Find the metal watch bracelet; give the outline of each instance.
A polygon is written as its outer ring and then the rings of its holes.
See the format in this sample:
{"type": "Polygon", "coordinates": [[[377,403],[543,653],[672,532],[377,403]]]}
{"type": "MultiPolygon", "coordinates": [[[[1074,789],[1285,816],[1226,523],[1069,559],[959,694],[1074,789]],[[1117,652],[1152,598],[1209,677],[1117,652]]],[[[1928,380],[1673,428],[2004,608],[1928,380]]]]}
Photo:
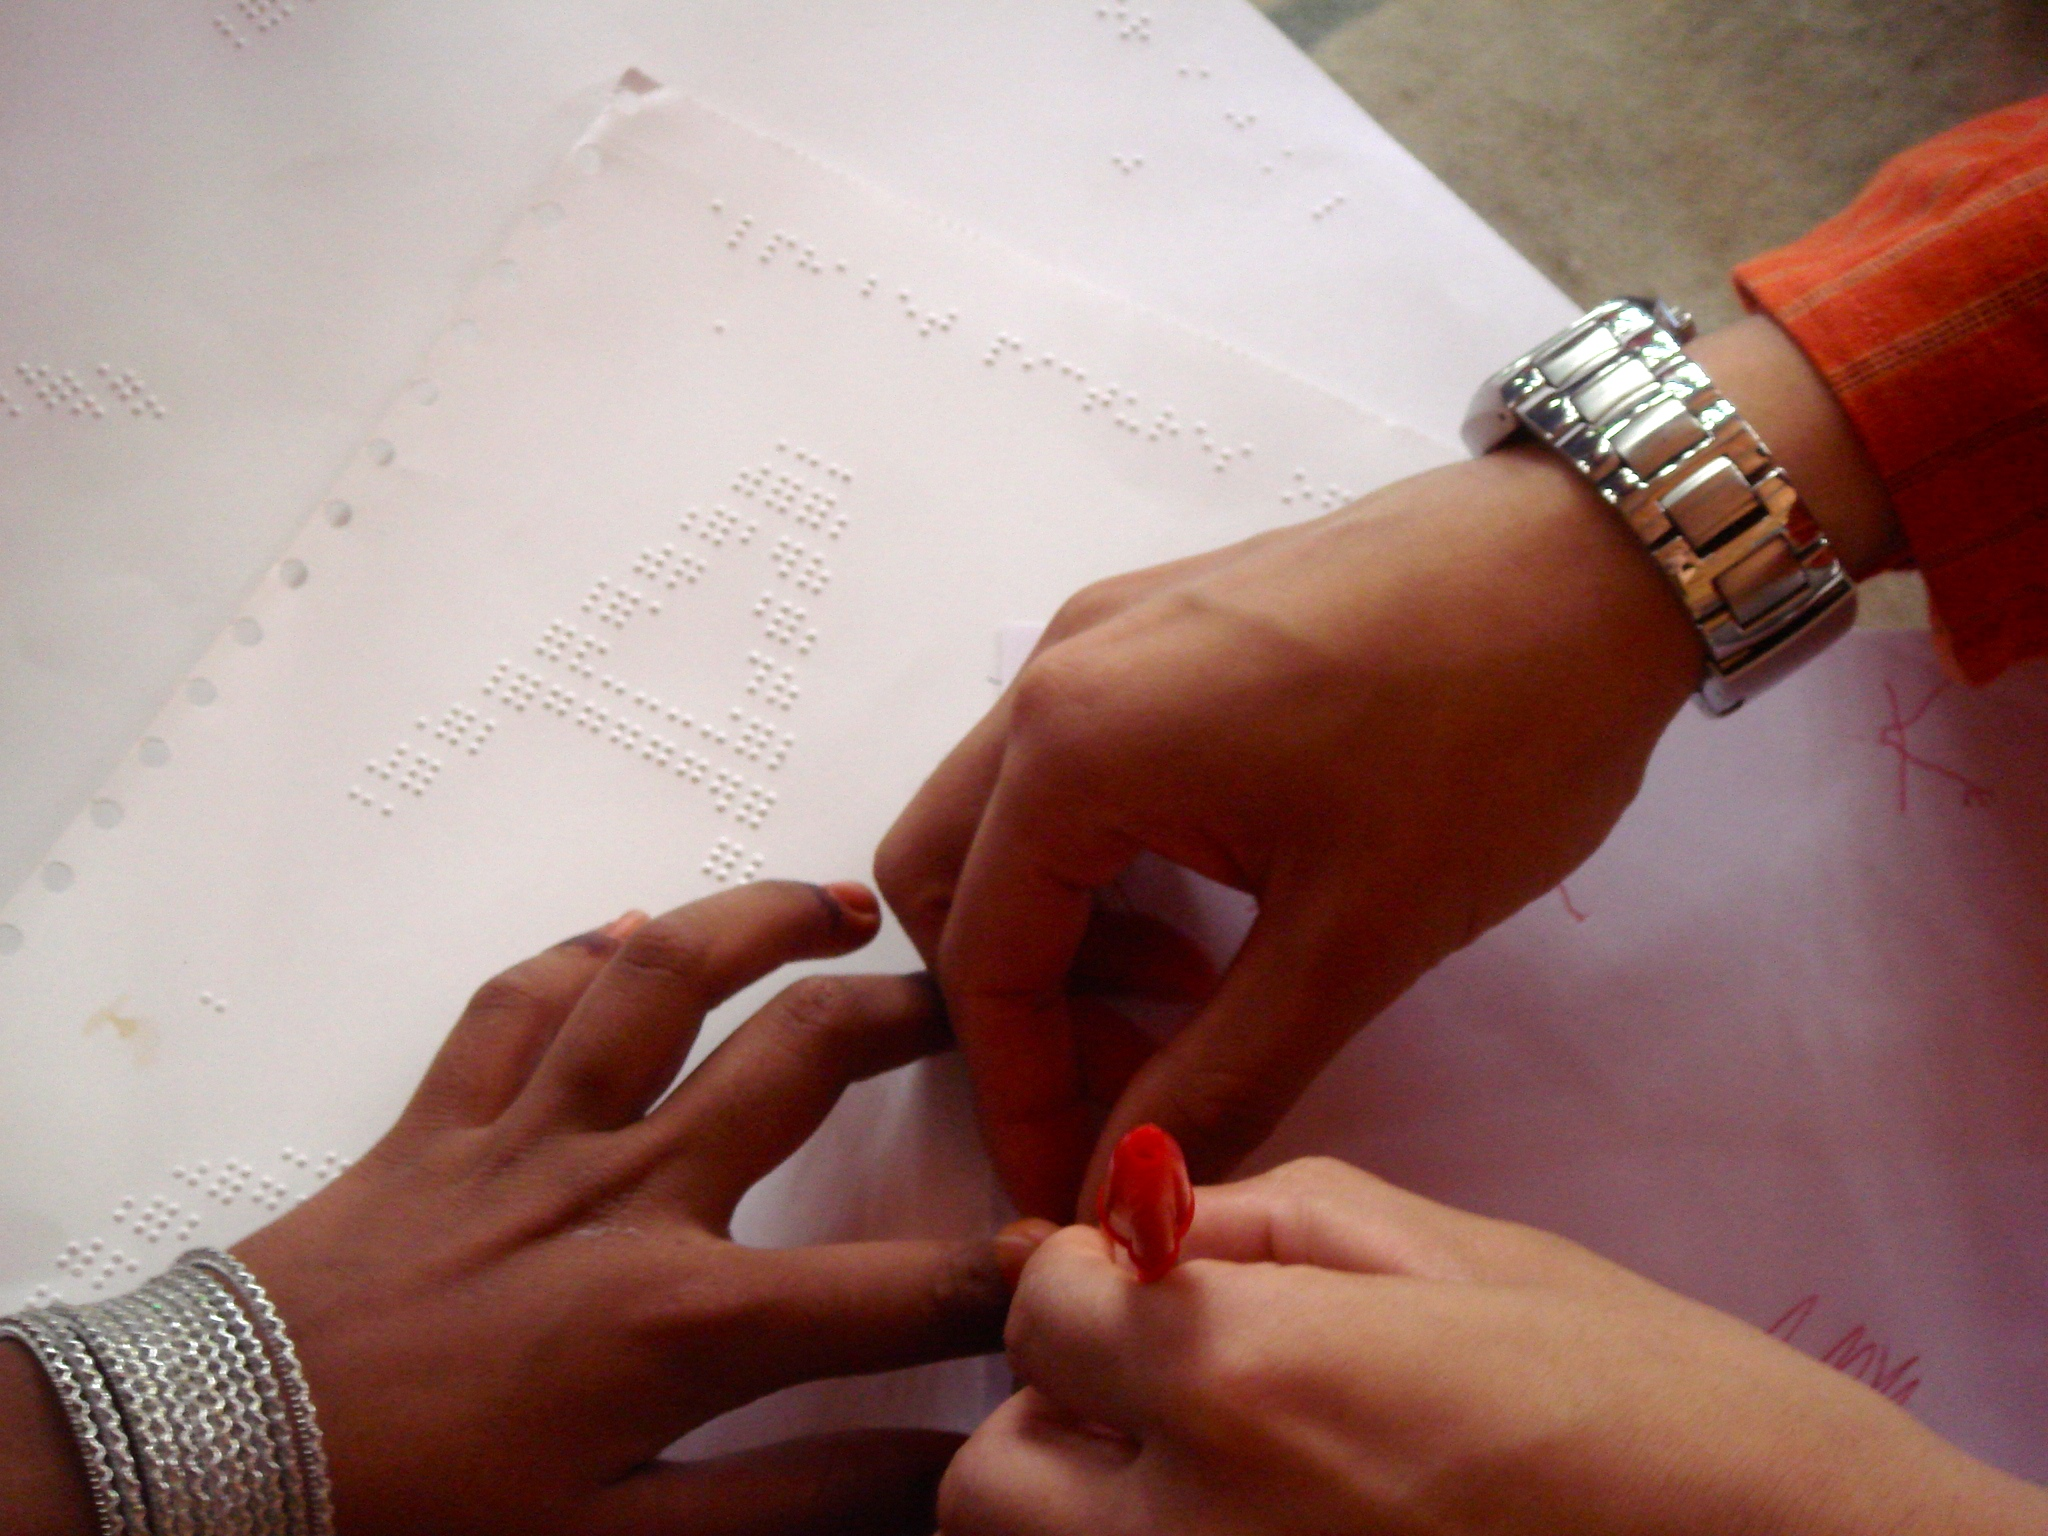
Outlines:
{"type": "Polygon", "coordinates": [[[1682,347],[1694,335],[1690,317],[1653,299],[1621,298],[1601,306],[1489,379],[1478,391],[1464,426],[1465,445],[1477,455],[1525,434],[1555,449],[1629,525],[1672,583],[1706,645],[1706,664],[1697,699],[1709,714],[1726,715],[1815,655],[1854,621],[1855,588],[1813,516],[1761,440],[1682,347]]]}

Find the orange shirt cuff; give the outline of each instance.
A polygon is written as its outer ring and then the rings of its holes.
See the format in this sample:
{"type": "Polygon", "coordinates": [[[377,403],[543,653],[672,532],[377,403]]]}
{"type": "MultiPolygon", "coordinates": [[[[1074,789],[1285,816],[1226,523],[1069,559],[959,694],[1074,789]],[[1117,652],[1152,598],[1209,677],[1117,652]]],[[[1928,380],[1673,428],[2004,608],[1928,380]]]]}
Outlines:
{"type": "Polygon", "coordinates": [[[1833,387],[1886,486],[1914,560],[1925,576],[1939,633],[1957,668],[1972,681],[1986,681],[2017,661],[2048,653],[2048,95],[1968,122],[1890,161],[1848,208],[1801,239],[1738,267],[1733,280],[1744,302],[1785,329],[1833,387]]]}

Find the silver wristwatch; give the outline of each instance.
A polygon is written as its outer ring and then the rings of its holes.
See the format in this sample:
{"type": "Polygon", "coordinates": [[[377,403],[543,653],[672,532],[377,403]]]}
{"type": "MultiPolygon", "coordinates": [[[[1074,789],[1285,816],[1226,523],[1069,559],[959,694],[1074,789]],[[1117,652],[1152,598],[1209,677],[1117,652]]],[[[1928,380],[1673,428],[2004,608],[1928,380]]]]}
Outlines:
{"type": "Polygon", "coordinates": [[[1479,455],[1524,433],[1558,451],[1628,523],[1673,584],[1705,642],[1708,660],[1697,698],[1709,713],[1724,716],[1816,654],[1854,621],[1855,589],[1820,528],[1761,440],[1681,347],[1694,335],[1691,316],[1651,299],[1622,298],[1601,306],[1489,379],[1478,391],[1462,431],[1468,449],[1479,455]]]}

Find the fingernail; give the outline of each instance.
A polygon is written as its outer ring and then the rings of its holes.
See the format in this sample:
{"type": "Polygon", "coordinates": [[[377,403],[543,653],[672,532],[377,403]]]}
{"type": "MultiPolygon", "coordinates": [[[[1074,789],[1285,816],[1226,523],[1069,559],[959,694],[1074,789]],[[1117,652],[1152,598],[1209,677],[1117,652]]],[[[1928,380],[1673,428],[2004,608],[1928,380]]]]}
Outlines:
{"type": "Polygon", "coordinates": [[[817,887],[847,915],[862,920],[872,919],[879,914],[879,903],[873,892],[857,882],[833,882],[817,887]]]}
{"type": "Polygon", "coordinates": [[[1028,1260],[1043,1242],[1059,1230],[1055,1224],[1045,1219],[1027,1217],[1011,1223],[999,1231],[994,1241],[998,1262],[1007,1284],[1014,1289],[1028,1260]]]}
{"type": "Polygon", "coordinates": [[[636,909],[630,909],[600,931],[615,942],[620,942],[632,935],[649,920],[649,913],[636,909]]]}
{"type": "Polygon", "coordinates": [[[574,947],[594,956],[603,957],[610,955],[621,943],[648,920],[648,914],[637,910],[630,910],[607,925],[564,941],[565,947],[574,947]]]}

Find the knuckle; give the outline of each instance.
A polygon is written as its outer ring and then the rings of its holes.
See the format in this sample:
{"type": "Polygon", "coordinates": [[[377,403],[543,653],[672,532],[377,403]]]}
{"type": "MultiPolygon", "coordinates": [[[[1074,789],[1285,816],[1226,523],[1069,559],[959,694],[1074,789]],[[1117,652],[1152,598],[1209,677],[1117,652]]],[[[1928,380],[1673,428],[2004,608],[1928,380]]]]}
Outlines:
{"type": "Polygon", "coordinates": [[[1027,742],[1087,735],[1074,730],[1075,723],[1095,713],[1105,701],[1108,690],[1099,669],[1084,649],[1068,643],[1046,650],[1032,660],[1017,677],[1012,705],[1012,735],[1027,742]]]}
{"type": "Polygon", "coordinates": [[[1076,591],[1063,602],[1045,631],[1049,637],[1064,637],[1095,626],[1129,606],[1131,588],[1134,584],[1129,576],[1117,576],[1096,581],[1076,591]]]}
{"type": "Polygon", "coordinates": [[[1326,1155],[1312,1155],[1295,1159],[1272,1170],[1268,1177],[1275,1182],[1299,1194],[1321,1199],[1348,1193],[1356,1189],[1364,1175],[1355,1167],[1337,1158],[1326,1155]]]}
{"type": "Polygon", "coordinates": [[[475,1019],[501,1018],[533,1012],[547,1005],[548,998],[531,973],[523,967],[515,967],[484,982],[472,995],[465,1009],[465,1016],[475,1019]]]}
{"type": "Polygon", "coordinates": [[[866,1015],[859,988],[850,978],[834,975],[815,975],[801,979],[784,990],[776,1000],[776,1010],[785,1027],[799,1037],[804,1045],[831,1047],[859,1033],[866,1015]]]}
{"type": "Polygon", "coordinates": [[[712,948],[703,935],[679,923],[657,920],[645,925],[626,941],[613,961],[617,966],[695,985],[702,982],[713,969],[714,959],[712,948]]]}

